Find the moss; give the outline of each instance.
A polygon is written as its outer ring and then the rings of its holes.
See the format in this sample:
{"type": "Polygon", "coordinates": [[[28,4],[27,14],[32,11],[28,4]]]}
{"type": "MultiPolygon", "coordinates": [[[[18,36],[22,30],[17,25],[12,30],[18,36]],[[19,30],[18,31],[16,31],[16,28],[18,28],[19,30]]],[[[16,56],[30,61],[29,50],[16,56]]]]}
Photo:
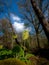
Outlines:
{"type": "Polygon", "coordinates": [[[9,58],[11,59],[0,60],[0,65],[27,65],[25,63],[15,58],[9,58]]]}

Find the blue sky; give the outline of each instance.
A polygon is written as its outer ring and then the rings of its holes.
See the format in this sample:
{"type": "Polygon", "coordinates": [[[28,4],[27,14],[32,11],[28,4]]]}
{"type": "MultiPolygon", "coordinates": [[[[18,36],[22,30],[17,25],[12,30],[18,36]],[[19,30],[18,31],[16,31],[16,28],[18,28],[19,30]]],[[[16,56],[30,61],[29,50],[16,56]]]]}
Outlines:
{"type": "MultiPolygon", "coordinates": [[[[16,5],[17,0],[13,1],[15,0],[12,0],[11,5],[10,3],[9,9],[10,13],[15,13],[15,15],[20,16],[20,15],[17,4],[16,5]],[[15,1],[16,1],[16,2],[15,3],[15,1]]],[[[5,13],[2,13],[0,16],[0,18],[4,16],[4,14],[8,13],[7,12],[7,10],[6,6],[3,7],[5,11],[5,13]]],[[[9,5],[10,1],[11,0],[3,0],[5,1],[1,0],[0,1],[7,2],[8,2],[9,5]]]]}
{"type": "MultiPolygon", "coordinates": [[[[9,11],[12,13],[16,13],[14,14],[20,17],[23,15],[21,14],[18,7],[16,3],[21,0],[11,0],[11,1],[11,3],[10,2],[10,1],[10,0],[0,0],[0,2],[8,2],[8,4],[10,3],[10,4],[9,8],[9,11]]],[[[44,0],[43,5],[47,5],[46,4],[49,0],[44,0]]],[[[7,10],[6,7],[3,7],[5,11],[6,14],[7,10]]],[[[4,16],[3,12],[0,16],[0,18],[4,16]]]]}
{"type": "Polygon", "coordinates": [[[11,14],[11,18],[13,22],[14,21],[12,24],[15,31],[17,31],[19,33],[25,31],[23,30],[28,30],[29,32],[32,31],[32,27],[31,26],[27,27],[25,27],[24,23],[26,22],[22,21],[20,17],[13,14],[11,14]]]}
{"type": "MultiPolygon", "coordinates": [[[[10,17],[12,24],[14,28],[14,30],[17,30],[15,31],[20,32],[26,30],[31,31],[32,30],[31,26],[30,26],[26,28],[25,29],[24,23],[28,21],[24,21],[23,19],[23,22],[21,17],[22,15],[19,11],[17,4],[16,4],[18,0],[12,0],[12,1],[9,8],[10,13],[10,17]]],[[[5,18],[5,13],[7,15],[8,12],[6,11],[8,11],[5,5],[4,8],[5,12],[3,13],[1,13],[0,18],[1,20],[1,18],[5,18]]],[[[9,0],[5,0],[4,2],[8,1],[6,2],[10,3],[10,1],[9,0]]],[[[1,1],[2,1],[4,0],[0,0],[1,1]]]]}
{"type": "MultiPolygon", "coordinates": [[[[21,27],[21,31],[24,30],[25,30],[25,28],[24,23],[28,21],[23,20],[22,22],[22,16],[21,18],[22,15],[19,10],[17,4],[16,3],[20,0],[12,0],[11,3],[10,2],[10,0],[0,0],[0,4],[2,2],[8,2],[8,6],[9,4],[11,5],[9,6],[10,16],[12,24],[14,27],[14,29],[18,31],[19,33],[21,27]],[[11,14],[12,14],[12,15],[11,16],[11,14]],[[19,26],[19,27],[18,28],[18,26],[19,26]]],[[[1,12],[3,13],[0,13],[0,19],[3,18],[5,18],[5,14],[9,13],[8,12],[7,8],[6,7],[6,6],[2,7],[0,7],[1,10],[3,8],[4,12],[5,13],[1,12]]],[[[30,30],[34,32],[33,26],[31,29],[31,26],[27,28],[26,29],[30,31],[30,30]]],[[[47,1],[48,0],[44,0],[44,5],[47,1]]],[[[47,14],[46,13],[46,15],[47,15],[47,14]]]]}

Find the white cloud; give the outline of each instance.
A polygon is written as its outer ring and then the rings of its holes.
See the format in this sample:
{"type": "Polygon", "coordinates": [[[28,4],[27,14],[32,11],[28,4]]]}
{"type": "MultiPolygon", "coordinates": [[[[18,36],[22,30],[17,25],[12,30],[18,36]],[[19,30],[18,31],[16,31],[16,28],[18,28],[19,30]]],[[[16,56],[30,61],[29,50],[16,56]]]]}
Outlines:
{"type": "Polygon", "coordinates": [[[15,31],[19,32],[17,33],[24,31],[25,25],[24,27],[24,23],[22,23],[14,22],[13,25],[13,29],[14,27],[15,31]]]}
{"type": "Polygon", "coordinates": [[[13,25],[14,30],[18,33],[23,32],[21,31],[28,30],[30,32],[32,28],[30,27],[25,28],[24,23],[21,23],[21,18],[18,18],[20,17],[13,15],[15,14],[10,14],[12,19],[14,22],[12,25],[13,25]]]}
{"type": "Polygon", "coordinates": [[[26,30],[28,30],[29,32],[33,29],[31,27],[27,27],[26,30]]]}
{"type": "Polygon", "coordinates": [[[17,21],[20,21],[20,18],[17,16],[13,16],[13,19],[17,21]]]}
{"type": "Polygon", "coordinates": [[[17,16],[13,15],[15,14],[10,14],[13,20],[16,21],[21,21],[21,19],[17,16]]]}

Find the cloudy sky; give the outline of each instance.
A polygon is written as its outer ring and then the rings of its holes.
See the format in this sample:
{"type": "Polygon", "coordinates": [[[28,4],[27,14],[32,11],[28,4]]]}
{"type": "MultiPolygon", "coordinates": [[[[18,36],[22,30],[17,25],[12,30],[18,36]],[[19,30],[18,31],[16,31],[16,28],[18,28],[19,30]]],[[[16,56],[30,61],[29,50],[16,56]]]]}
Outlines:
{"type": "Polygon", "coordinates": [[[21,18],[13,14],[10,14],[12,22],[13,21],[15,22],[12,23],[14,30],[18,33],[25,31],[23,30],[28,30],[29,32],[33,29],[31,27],[27,27],[27,29],[24,25],[24,22],[21,22],[21,18]]]}
{"type": "MultiPolygon", "coordinates": [[[[34,33],[34,29],[32,25],[32,28],[30,24],[30,26],[26,28],[24,25],[24,22],[20,19],[22,19],[22,15],[19,10],[18,5],[16,3],[20,0],[11,0],[11,2],[10,4],[10,0],[3,0],[5,1],[1,0],[0,1],[0,5],[2,1],[2,3],[8,3],[9,9],[9,11],[8,8],[7,9],[6,5],[2,6],[0,6],[0,18],[1,19],[5,17],[5,13],[6,14],[8,15],[8,10],[9,12],[13,14],[10,15],[11,17],[11,19],[14,30],[18,32],[22,32],[22,31],[26,30],[30,31],[34,33]],[[3,11],[1,11],[2,10],[3,8],[3,11]],[[14,14],[15,14],[15,15],[14,16],[14,14]]],[[[43,5],[47,3],[49,0],[44,0],[44,1],[43,5]]],[[[23,2],[24,2],[24,1],[23,0],[23,2]]],[[[26,21],[25,20],[25,22],[26,22],[26,21]]]]}

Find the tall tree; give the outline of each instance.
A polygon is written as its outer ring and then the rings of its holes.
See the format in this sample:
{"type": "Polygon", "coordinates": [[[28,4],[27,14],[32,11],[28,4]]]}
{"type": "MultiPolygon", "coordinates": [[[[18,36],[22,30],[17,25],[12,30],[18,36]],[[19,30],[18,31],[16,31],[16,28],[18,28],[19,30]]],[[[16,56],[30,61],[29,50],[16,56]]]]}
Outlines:
{"type": "Polygon", "coordinates": [[[37,17],[35,15],[33,10],[31,6],[30,0],[24,0],[25,1],[25,3],[21,3],[24,1],[22,0],[19,0],[22,2],[20,3],[19,1],[18,4],[20,12],[23,16],[22,18],[26,21],[27,21],[32,24],[33,24],[36,34],[37,41],[38,45],[38,47],[40,47],[39,36],[39,35],[42,31],[42,29],[39,29],[40,25],[40,23],[38,21],[37,17]],[[33,14],[33,15],[32,16],[32,14],[33,14]]]}
{"type": "MultiPolygon", "coordinates": [[[[11,27],[12,31],[11,35],[12,33],[12,37],[14,33],[15,35],[15,32],[12,25],[10,17],[10,15],[11,11],[10,13],[11,5],[12,1],[10,0],[10,2],[0,0],[0,8],[1,6],[0,11],[0,15],[2,12],[5,16],[7,20],[8,18],[9,22],[9,23],[11,27]],[[5,8],[6,6],[6,10],[5,8]],[[7,12],[7,16],[6,14],[7,12]]],[[[16,43],[19,44],[17,38],[16,39],[16,43]]],[[[13,44],[13,36],[12,38],[12,46],[13,44]]]]}
{"type": "Polygon", "coordinates": [[[47,20],[45,18],[42,12],[38,6],[36,4],[35,0],[31,0],[31,3],[34,10],[39,20],[39,21],[41,24],[44,30],[48,40],[49,42],[49,24],[47,20]]]}
{"type": "Polygon", "coordinates": [[[6,19],[2,19],[1,21],[0,19],[1,29],[2,34],[3,32],[2,38],[3,36],[3,43],[5,44],[2,44],[6,46],[7,44],[11,44],[12,42],[12,36],[11,32],[12,34],[12,29],[10,24],[8,20],[6,19]]]}

